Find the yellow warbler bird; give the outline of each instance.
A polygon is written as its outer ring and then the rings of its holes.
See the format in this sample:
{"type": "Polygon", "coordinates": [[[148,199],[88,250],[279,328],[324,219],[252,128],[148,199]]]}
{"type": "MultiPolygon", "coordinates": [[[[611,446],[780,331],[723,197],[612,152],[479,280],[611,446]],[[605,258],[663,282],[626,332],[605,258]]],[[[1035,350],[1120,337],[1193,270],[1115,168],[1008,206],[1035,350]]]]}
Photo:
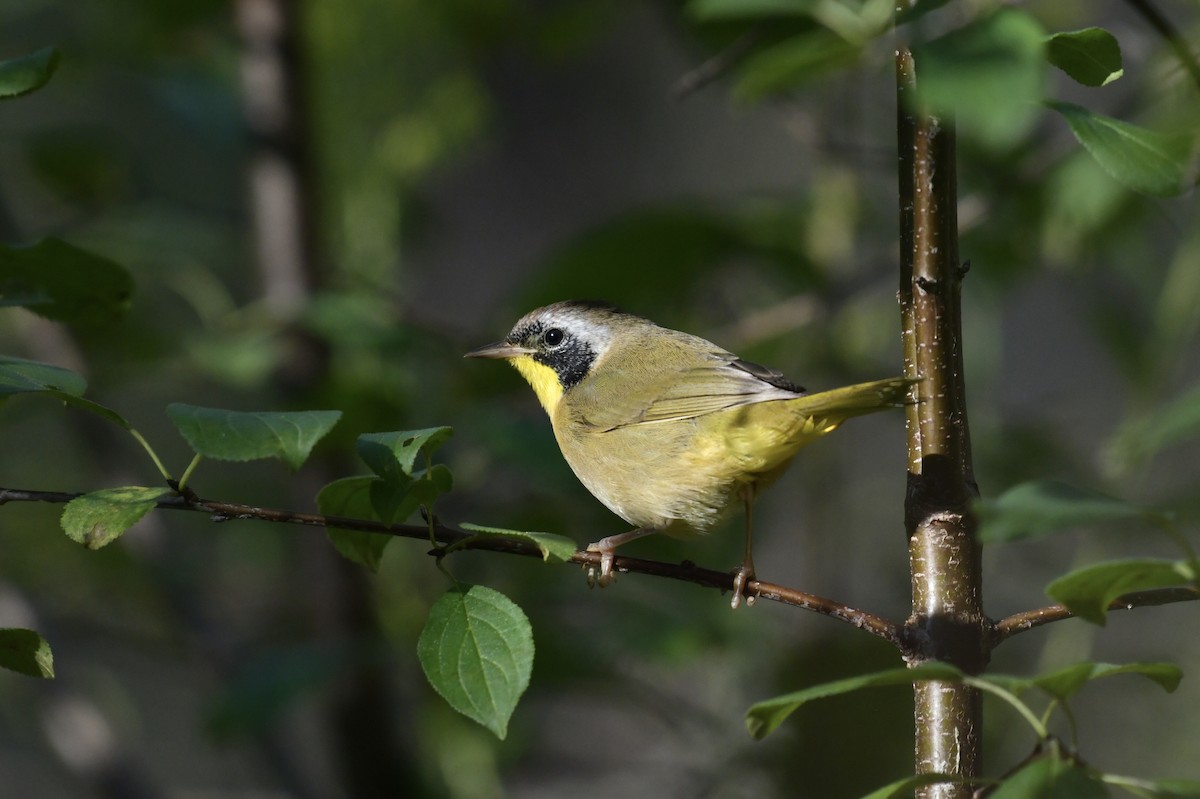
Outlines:
{"type": "Polygon", "coordinates": [[[466,357],[505,359],[529,382],[548,415],[561,452],[583,485],[601,502],[636,529],[602,539],[587,548],[601,555],[600,571],[589,570],[589,580],[604,586],[613,580],[614,549],[628,541],[659,531],[675,537],[707,533],[740,501],[746,509],[746,546],[743,564],[736,570],[732,606],[738,607],[746,584],[752,577],[750,505],[755,495],[777,479],[800,448],[839,426],[845,419],[904,404],[913,381],[896,377],[809,395],[775,370],[748,362],[704,339],[666,328],[605,303],[566,301],[539,308],[522,317],[502,341],[471,351],[466,357]]]}

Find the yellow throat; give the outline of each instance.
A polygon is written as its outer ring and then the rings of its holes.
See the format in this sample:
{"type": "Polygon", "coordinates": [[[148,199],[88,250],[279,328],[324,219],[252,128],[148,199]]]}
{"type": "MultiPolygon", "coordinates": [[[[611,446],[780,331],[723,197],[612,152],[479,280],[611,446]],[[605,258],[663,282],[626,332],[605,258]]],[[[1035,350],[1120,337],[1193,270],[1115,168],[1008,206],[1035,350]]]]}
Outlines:
{"type": "Polygon", "coordinates": [[[535,360],[530,355],[521,355],[509,361],[529,383],[547,414],[553,419],[554,411],[563,395],[563,389],[558,374],[550,367],[535,360]]]}

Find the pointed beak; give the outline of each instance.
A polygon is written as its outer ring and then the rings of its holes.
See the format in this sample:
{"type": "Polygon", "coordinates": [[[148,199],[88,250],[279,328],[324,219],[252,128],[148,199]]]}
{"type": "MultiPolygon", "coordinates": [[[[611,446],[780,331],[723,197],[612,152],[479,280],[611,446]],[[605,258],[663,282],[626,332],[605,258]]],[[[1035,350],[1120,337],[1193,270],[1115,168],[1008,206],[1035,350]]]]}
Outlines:
{"type": "Polygon", "coordinates": [[[471,351],[465,354],[465,358],[509,359],[534,353],[534,349],[508,343],[503,341],[490,344],[471,351]]]}

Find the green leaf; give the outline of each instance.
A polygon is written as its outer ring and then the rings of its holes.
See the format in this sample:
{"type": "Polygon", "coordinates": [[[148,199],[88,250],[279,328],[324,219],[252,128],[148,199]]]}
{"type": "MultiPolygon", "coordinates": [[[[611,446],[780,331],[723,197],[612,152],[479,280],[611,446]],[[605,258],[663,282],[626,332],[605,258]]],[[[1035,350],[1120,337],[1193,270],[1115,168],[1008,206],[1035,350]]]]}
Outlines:
{"type": "Polygon", "coordinates": [[[1126,469],[1138,466],[1163,449],[1200,435],[1200,388],[1196,388],[1178,399],[1126,424],[1116,434],[1105,456],[1115,467],[1126,469]]]}
{"type": "Polygon", "coordinates": [[[1024,11],[1007,8],[913,49],[917,77],[915,99],[940,115],[955,119],[958,128],[985,146],[998,149],[1012,146],[1031,128],[1040,110],[1039,104],[1044,98],[1044,64],[1045,34],[1033,17],[1024,11]]]}
{"type": "Polygon", "coordinates": [[[988,794],[989,799],[1102,799],[1109,794],[1103,784],[1085,770],[1053,755],[1045,755],[1027,764],[1005,780],[992,792],[988,794]]]}
{"type": "Polygon", "coordinates": [[[980,538],[985,543],[1009,542],[1044,535],[1062,530],[1111,522],[1154,518],[1154,513],[1131,503],[1096,492],[1049,480],[1037,480],[1014,486],[995,499],[980,501],[975,505],[981,521],[980,538]]]}
{"type": "Polygon", "coordinates": [[[963,784],[964,780],[961,776],[952,774],[927,773],[929,774],[912,775],[884,786],[861,798],[864,799],[897,799],[911,795],[914,788],[930,785],[946,783],[963,784]]]}
{"type": "Polygon", "coordinates": [[[417,653],[423,669],[431,685],[454,709],[489,729],[500,739],[505,739],[509,719],[520,697],[528,686],[533,663],[534,649],[531,627],[523,611],[504,595],[484,586],[459,585],[447,592],[432,608],[418,642],[417,653]]]}
{"type": "Polygon", "coordinates": [[[412,511],[416,509],[419,502],[410,498],[410,489],[414,481],[406,476],[401,476],[402,479],[394,480],[372,479],[369,486],[369,496],[371,507],[376,518],[385,523],[403,522],[412,511]]]}
{"type": "Polygon", "coordinates": [[[1046,54],[1049,61],[1076,81],[1084,85],[1095,87],[1103,86],[1123,76],[1123,64],[1119,43],[1111,33],[1099,27],[1090,27],[1081,30],[1057,33],[1048,38],[1046,54]]]}
{"type": "Polygon", "coordinates": [[[1106,663],[1080,663],[1035,677],[1030,682],[1061,701],[1067,700],[1088,682],[1099,678],[1123,674],[1138,674],[1150,679],[1169,693],[1174,692],[1182,678],[1182,671],[1174,664],[1162,662],[1149,663],[1110,664],[1106,663]]]}
{"type": "Polygon", "coordinates": [[[54,678],[53,656],[49,645],[40,634],[32,630],[16,628],[0,628],[0,667],[29,676],[44,678],[54,678]]]}
{"type": "MultiPolygon", "coordinates": [[[[377,478],[366,476],[356,476],[335,480],[322,488],[316,498],[319,512],[323,514],[365,519],[378,519],[372,494],[372,487],[383,482],[377,478]]],[[[377,572],[385,549],[392,539],[389,535],[331,527],[326,529],[327,536],[337,551],[346,558],[367,568],[373,572],[377,572]]]]}
{"type": "Polygon", "coordinates": [[[1108,606],[1121,595],[1131,592],[1186,584],[1196,578],[1185,563],[1158,559],[1130,559],[1099,563],[1071,572],[1051,582],[1046,589],[1047,595],[1065,606],[1078,616],[1099,625],[1105,625],[1108,606]]]}
{"type": "Polygon", "coordinates": [[[117,412],[81,396],[86,389],[86,381],[82,376],[58,366],[6,356],[0,356],[0,399],[14,394],[31,393],[43,394],[100,416],[128,430],[132,430],[131,424],[117,412]]]}
{"type": "Polygon", "coordinates": [[[686,6],[686,13],[695,20],[708,22],[722,20],[805,15],[811,14],[818,4],[816,0],[693,0],[686,6]]]}
{"type": "Polygon", "coordinates": [[[267,412],[242,412],[193,406],[175,402],[167,407],[167,414],[196,453],[219,460],[244,461],[278,457],[294,470],[301,466],[318,440],[328,433],[341,416],[341,411],[267,412]]]}
{"type": "Polygon", "coordinates": [[[435,499],[452,488],[453,478],[449,468],[441,464],[435,464],[422,471],[414,471],[417,459],[423,452],[428,460],[436,449],[452,435],[452,427],[438,427],[419,430],[364,434],[359,437],[356,446],[361,459],[379,476],[380,480],[371,486],[370,494],[377,517],[387,522],[402,522],[421,505],[431,508],[435,499]]]}
{"type": "Polygon", "coordinates": [[[994,685],[1014,694],[1019,694],[1032,688],[1039,688],[1060,701],[1066,701],[1089,681],[1119,674],[1139,674],[1151,680],[1169,692],[1174,692],[1182,678],[1182,671],[1171,663],[1134,663],[1117,665],[1104,663],[1085,662],[1075,664],[1033,677],[1023,677],[990,673],[972,679],[994,685]]]}
{"type": "Polygon", "coordinates": [[[451,470],[446,466],[442,464],[434,464],[420,475],[421,479],[429,482],[438,493],[446,493],[453,489],[453,476],[451,470]]]}
{"type": "Polygon", "coordinates": [[[405,492],[405,503],[397,510],[396,520],[400,521],[414,511],[421,505],[431,509],[436,497],[452,488],[453,479],[450,470],[442,464],[434,464],[430,469],[420,473],[418,479],[412,481],[405,492]]]}
{"type": "Polygon", "coordinates": [[[1171,137],[1093,112],[1077,105],[1049,100],[1048,105],[1063,116],[1077,139],[1104,170],[1115,179],[1134,191],[1155,196],[1172,196],[1180,194],[1188,185],[1187,170],[1193,140],[1183,136],[1171,137]]]}
{"type": "Polygon", "coordinates": [[[422,506],[431,509],[437,497],[451,489],[453,480],[449,468],[441,464],[435,464],[430,469],[420,473],[416,479],[402,475],[402,480],[380,480],[372,485],[371,494],[372,503],[380,519],[388,523],[405,521],[422,506]]]}
{"type": "Polygon", "coordinates": [[[44,86],[56,70],[61,60],[61,55],[57,47],[48,47],[36,51],[28,55],[0,62],[0,99],[10,99],[30,93],[44,86]]]}
{"type": "Polygon", "coordinates": [[[67,369],[50,364],[0,355],[0,396],[25,393],[49,392],[53,391],[81,397],[87,386],[86,380],[80,375],[67,369]]]}
{"type": "Polygon", "coordinates": [[[824,73],[853,63],[862,51],[862,45],[850,42],[822,27],[790,37],[779,43],[759,49],[745,59],[740,70],[735,92],[741,99],[754,101],[768,95],[789,91],[824,73]]]}
{"type": "Polygon", "coordinates": [[[495,537],[508,538],[533,542],[540,549],[544,561],[556,563],[566,562],[573,556],[577,549],[577,545],[574,540],[561,535],[539,532],[520,531],[463,523],[461,528],[475,533],[481,537],[495,537]]]}
{"type": "Polygon", "coordinates": [[[900,668],[853,677],[822,684],[757,703],[748,710],[746,718],[746,727],[753,738],[761,739],[777,728],[787,717],[801,706],[811,701],[872,687],[911,683],[924,680],[961,680],[963,673],[949,664],[930,662],[910,669],[900,668]]]}
{"type": "Polygon", "coordinates": [[[63,392],[51,390],[44,393],[50,396],[60,400],[67,404],[89,412],[101,417],[127,430],[133,431],[133,427],[129,421],[115,411],[107,407],[88,399],[63,392]]]}
{"type": "Polygon", "coordinates": [[[382,478],[387,479],[397,474],[412,475],[417,457],[423,452],[428,458],[454,433],[452,428],[443,426],[417,430],[374,433],[359,436],[356,447],[359,455],[366,465],[382,478]]]}
{"type": "Polygon", "coordinates": [[[47,238],[31,246],[15,247],[0,244],[0,306],[22,306],[44,317],[60,321],[90,325],[109,323],[123,315],[128,308],[133,291],[133,280],[125,269],[112,261],[81,249],[55,238],[47,238]]]}
{"type": "Polygon", "coordinates": [[[170,492],[170,488],[146,487],[122,487],[101,490],[82,495],[72,500],[65,506],[60,521],[61,527],[71,539],[94,551],[115,540],[152,510],[160,498],[170,492]]]}
{"type": "MultiPolygon", "coordinates": [[[[437,464],[413,477],[398,470],[400,466],[390,449],[373,442],[367,446],[369,458],[383,453],[379,461],[381,477],[365,476],[343,478],[326,485],[317,496],[318,506],[323,514],[376,520],[386,524],[403,522],[422,505],[431,507],[436,497],[452,488],[453,480],[450,470],[442,464],[437,464]]],[[[326,531],[329,538],[339,552],[351,560],[376,571],[390,537],[379,533],[332,528],[326,531]]]]}

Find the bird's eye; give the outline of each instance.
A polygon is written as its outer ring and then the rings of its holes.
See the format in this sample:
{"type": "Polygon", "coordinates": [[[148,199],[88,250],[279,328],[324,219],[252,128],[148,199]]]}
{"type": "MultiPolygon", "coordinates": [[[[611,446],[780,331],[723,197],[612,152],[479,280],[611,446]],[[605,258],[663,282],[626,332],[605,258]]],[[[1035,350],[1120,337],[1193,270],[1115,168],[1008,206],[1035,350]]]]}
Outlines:
{"type": "Polygon", "coordinates": [[[565,335],[561,329],[557,328],[551,328],[543,334],[542,339],[545,344],[550,347],[557,347],[564,341],[565,335]]]}

